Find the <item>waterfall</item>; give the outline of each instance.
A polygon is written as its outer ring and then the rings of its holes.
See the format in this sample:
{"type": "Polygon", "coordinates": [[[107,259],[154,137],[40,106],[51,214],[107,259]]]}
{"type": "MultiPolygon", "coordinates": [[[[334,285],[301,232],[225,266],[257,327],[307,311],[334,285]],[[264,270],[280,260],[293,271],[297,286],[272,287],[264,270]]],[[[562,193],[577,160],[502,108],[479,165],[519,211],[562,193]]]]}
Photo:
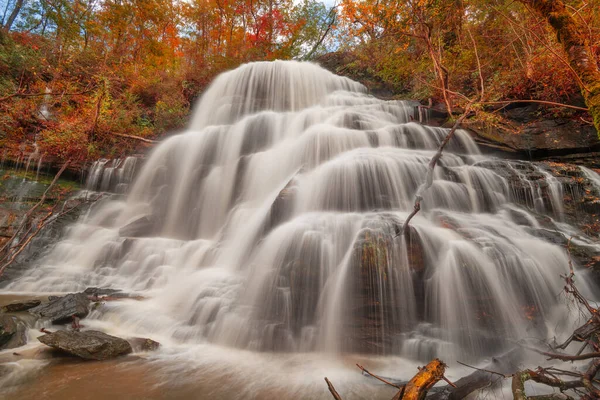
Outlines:
{"type": "Polygon", "coordinates": [[[414,122],[425,118],[415,102],[378,100],[361,85],[309,63],[275,61],[248,64],[219,76],[202,96],[187,131],[167,138],[150,153],[130,186],[135,161],[98,161],[90,170],[87,189],[128,193],[98,206],[94,212],[71,227],[66,238],[8,289],[31,292],[74,292],[90,286],[110,287],[139,293],[145,300],[111,304],[106,312],[93,314],[100,322],[118,321],[120,329],[182,345],[208,342],[232,348],[259,351],[347,353],[360,352],[401,356],[424,361],[436,355],[446,361],[475,359],[503,350],[512,339],[553,336],[557,323],[566,319],[556,295],[561,289],[560,274],[568,272],[568,259],[563,248],[539,238],[537,214],[546,214],[558,230],[562,229],[562,186],[538,165],[483,156],[467,132],[458,129],[437,166],[432,187],[424,194],[422,211],[413,219],[407,235],[397,235],[413,206],[415,193],[425,179],[428,164],[448,130],[414,122]]]}

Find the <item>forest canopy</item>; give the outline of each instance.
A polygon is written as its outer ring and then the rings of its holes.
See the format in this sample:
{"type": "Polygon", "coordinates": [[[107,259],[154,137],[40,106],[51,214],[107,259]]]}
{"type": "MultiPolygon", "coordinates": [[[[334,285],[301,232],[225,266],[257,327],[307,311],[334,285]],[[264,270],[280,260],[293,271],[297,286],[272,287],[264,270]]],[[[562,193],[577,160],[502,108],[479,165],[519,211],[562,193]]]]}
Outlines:
{"type": "MultiPolygon", "coordinates": [[[[59,159],[87,160],[102,157],[116,157],[133,152],[140,145],[171,131],[184,127],[194,101],[215,75],[249,61],[284,59],[313,60],[327,65],[335,71],[384,89],[393,98],[411,98],[443,104],[450,116],[472,99],[478,97],[477,118],[493,122],[499,117],[492,104],[515,100],[539,100],[586,108],[594,98],[594,85],[584,81],[587,75],[577,70],[571,53],[551,19],[541,8],[546,3],[561,3],[589,57],[589,64],[597,70],[600,57],[600,5],[597,0],[582,1],[428,0],[393,1],[347,0],[328,5],[314,0],[186,0],[5,0],[0,33],[0,145],[17,156],[35,142],[44,154],[59,159]]],[[[594,124],[590,115],[569,107],[550,107],[547,112],[594,124]]]]}

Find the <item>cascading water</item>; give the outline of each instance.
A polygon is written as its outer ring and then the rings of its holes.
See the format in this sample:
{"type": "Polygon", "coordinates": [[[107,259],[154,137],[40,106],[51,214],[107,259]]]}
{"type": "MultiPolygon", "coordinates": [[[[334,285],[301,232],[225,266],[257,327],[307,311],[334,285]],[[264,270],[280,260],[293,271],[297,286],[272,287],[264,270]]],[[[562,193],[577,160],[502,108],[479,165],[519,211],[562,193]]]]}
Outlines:
{"type": "MultiPolygon", "coordinates": [[[[427,165],[448,130],[413,123],[414,102],[382,101],[367,95],[364,86],[330,73],[311,63],[279,62],[247,64],[218,77],[200,101],[188,131],[165,140],[149,156],[125,199],[108,201],[69,230],[67,238],[27,274],[7,287],[12,291],[74,292],[93,285],[138,292],[145,300],[116,303],[91,317],[103,322],[118,321],[119,330],[149,336],[182,346],[207,341],[232,348],[266,351],[393,354],[423,361],[436,356],[448,361],[473,359],[501,351],[509,340],[530,336],[547,337],[555,327],[561,274],[569,271],[565,250],[536,237],[539,226],[534,213],[544,213],[562,219],[561,186],[534,164],[483,157],[467,132],[457,131],[436,168],[433,185],[424,195],[423,210],[413,219],[407,235],[397,235],[413,206],[415,192],[425,180],[427,165]]],[[[102,191],[121,182],[113,176],[118,166],[101,161],[92,170],[87,187],[102,191]]]]}

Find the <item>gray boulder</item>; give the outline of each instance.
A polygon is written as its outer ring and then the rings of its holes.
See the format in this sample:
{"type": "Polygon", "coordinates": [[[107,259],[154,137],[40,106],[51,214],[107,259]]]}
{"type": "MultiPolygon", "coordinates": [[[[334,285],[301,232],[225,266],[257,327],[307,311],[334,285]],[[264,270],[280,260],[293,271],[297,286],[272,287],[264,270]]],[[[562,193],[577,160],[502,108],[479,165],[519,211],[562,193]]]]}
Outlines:
{"type": "Polygon", "coordinates": [[[25,345],[27,341],[26,333],[27,327],[25,323],[17,317],[3,314],[0,314],[0,350],[15,348],[25,345]]]}
{"type": "Polygon", "coordinates": [[[0,309],[2,312],[9,313],[24,311],[28,310],[41,304],[41,300],[28,300],[24,301],[14,302],[1,307],[0,309]]]}
{"type": "Polygon", "coordinates": [[[86,294],[80,293],[71,294],[52,300],[49,302],[38,306],[29,310],[30,313],[37,315],[41,317],[50,319],[52,323],[57,324],[67,323],[71,321],[74,314],[79,318],[85,318],[88,314],[90,301],[86,294]]]}
{"type": "Polygon", "coordinates": [[[90,330],[81,332],[71,331],[58,331],[38,337],[39,341],[49,346],[72,355],[85,359],[92,360],[104,360],[113,358],[133,352],[132,347],[126,340],[106,334],[102,332],[90,330]]]}

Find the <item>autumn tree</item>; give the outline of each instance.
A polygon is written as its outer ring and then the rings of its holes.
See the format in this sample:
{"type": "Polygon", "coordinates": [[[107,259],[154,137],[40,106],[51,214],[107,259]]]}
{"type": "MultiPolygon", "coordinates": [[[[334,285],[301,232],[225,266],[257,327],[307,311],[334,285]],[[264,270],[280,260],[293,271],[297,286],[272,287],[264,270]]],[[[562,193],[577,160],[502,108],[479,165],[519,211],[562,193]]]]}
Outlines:
{"type": "MultiPolygon", "coordinates": [[[[600,71],[597,58],[592,49],[591,42],[590,28],[581,15],[572,15],[565,2],[558,0],[519,0],[524,4],[530,7],[542,16],[549,24],[555,32],[557,40],[561,45],[568,59],[569,64],[577,78],[580,89],[599,136],[600,136],[600,71]]],[[[575,14],[579,14],[577,10],[571,7],[575,14]]]]}

